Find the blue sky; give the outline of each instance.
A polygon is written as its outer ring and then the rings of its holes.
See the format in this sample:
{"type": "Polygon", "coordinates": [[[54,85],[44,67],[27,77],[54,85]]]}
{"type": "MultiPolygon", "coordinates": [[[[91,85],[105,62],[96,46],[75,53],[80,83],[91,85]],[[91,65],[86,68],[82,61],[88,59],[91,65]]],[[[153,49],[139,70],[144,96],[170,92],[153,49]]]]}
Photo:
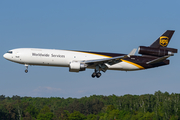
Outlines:
{"type": "Polygon", "coordinates": [[[118,71],[108,71],[102,74],[101,78],[97,79],[90,78],[93,70],[86,70],[85,72],[75,73],[70,73],[68,68],[50,67],[34,66],[30,66],[28,74],[24,73],[25,67],[22,65],[8,61],[3,58],[3,54],[10,49],[27,47],[36,48],[47,48],[58,49],[96,51],[118,53],[129,53],[133,48],[137,48],[141,45],[148,46],[152,43],[163,33],[167,30],[175,30],[175,34],[168,46],[179,49],[180,27],[179,23],[180,21],[180,1],[176,0],[172,1],[165,0],[163,1],[145,1],[141,0],[137,1],[122,1],[116,0],[112,1],[104,0],[93,0],[89,1],[79,0],[67,0],[62,1],[56,0],[52,1],[42,0],[34,1],[36,0],[26,1],[20,0],[18,1],[0,1],[0,73],[1,77],[0,82],[0,95],[2,94],[10,97],[13,95],[39,97],[69,97],[78,98],[93,95],[110,95],[114,94],[119,96],[127,94],[139,95],[144,94],[153,94],[154,92],[159,90],[163,92],[176,93],[180,93],[179,83],[180,85],[179,62],[180,58],[179,53],[172,57],[170,57],[170,65],[146,70],[130,72],[118,71]]]}

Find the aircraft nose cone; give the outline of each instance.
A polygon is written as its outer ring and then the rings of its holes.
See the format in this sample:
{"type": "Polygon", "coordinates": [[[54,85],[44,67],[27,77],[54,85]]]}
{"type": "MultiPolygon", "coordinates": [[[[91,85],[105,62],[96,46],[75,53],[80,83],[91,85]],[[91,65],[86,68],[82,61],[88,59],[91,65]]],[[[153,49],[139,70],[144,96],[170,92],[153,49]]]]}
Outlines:
{"type": "Polygon", "coordinates": [[[3,56],[5,59],[10,60],[11,58],[9,54],[7,53],[6,52],[3,56]]]}
{"type": "Polygon", "coordinates": [[[2,56],[6,59],[7,59],[7,55],[6,53],[2,56]]]}

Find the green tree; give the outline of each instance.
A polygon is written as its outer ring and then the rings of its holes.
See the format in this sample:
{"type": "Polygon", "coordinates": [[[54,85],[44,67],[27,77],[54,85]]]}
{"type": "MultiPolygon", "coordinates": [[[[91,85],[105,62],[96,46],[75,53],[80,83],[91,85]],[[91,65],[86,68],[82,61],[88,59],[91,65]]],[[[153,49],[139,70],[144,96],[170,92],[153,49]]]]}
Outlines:
{"type": "Polygon", "coordinates": [[[115,109],[116,108],[112,105],[108,105],[107,107],[107,111],[111,111],[115,109]]]}
{"type": "Polygon", "coordinates": [[[27,112],[26,111],[24,118],[23,116],[23,120],[33,120],[33,119],[29,113],[27,112]]]}
{"type": "Polygon", "coordinates": [[[152,120],[154,116],[154,112],[150,113],[151,112],[148,112],[144,114],[143,119],[144,120],[152,120]]]}
{"type": "Polygon", "coordinates": [[[48,106],[44,106],[41,110],[37,117],[37,120],[53,120],[51,119],[55,116],[54,115],[50,110],[48,106]]]}
{"type": "Polygon", "coordinates": [[[114,108],[113,110],[109,112],[108,119],[112,119],[113,120],[118,118],[120,111],[116,109],[116,111],[114,108]]]}
{"type": "Polygon", "coordinates": [[[173,115],[172,115],[169,120],[178,120],[178,117],[173,115]]]}
{"type": "Polygon", "coordinates": [[[79,111],[75,111],[69,115],[69,120],[82,120],[86,119],[85,115],[81,114],[79,111]]]}
{"type": "Polygon", "coordinates": [[[0,101],[3,101],[5,99],[5,95],[0,95],[0,101]]]}
{"type": "Polygon", "coordinates": [[[87,120],[96,120],[97,116],[93,114],[91,114],[87,116],[87,120]]]}
{"type": "Polygon", "coordinates": [[[29,105],[26,110],[33,118],[37,118],[38,113],[39,115],[39,110],[35,107],[31,105],[29,105]]]}

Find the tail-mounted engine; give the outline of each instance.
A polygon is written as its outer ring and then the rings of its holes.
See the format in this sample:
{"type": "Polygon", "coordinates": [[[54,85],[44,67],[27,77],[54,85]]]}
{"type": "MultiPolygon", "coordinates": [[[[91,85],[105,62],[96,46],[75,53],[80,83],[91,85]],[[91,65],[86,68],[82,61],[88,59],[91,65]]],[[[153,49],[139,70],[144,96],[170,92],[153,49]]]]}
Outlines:
{"type": "Polygon", "coordinates": [[[151,47],[140,46],[138,50],[138,53],[143,55],[147,55],[160,57],[168,55],[173,55],[171,56],[175,55],[172,53],[177,53],[177,49],[164,47],[159,48],[155,48],[151,47]]]}
{"type": "Polygon", "coordinates": [[[86,64],[74,61],[72,62],[70,62],[69,67],[69,72],[74,72],[85,71],[87,66],[86,64]]]}

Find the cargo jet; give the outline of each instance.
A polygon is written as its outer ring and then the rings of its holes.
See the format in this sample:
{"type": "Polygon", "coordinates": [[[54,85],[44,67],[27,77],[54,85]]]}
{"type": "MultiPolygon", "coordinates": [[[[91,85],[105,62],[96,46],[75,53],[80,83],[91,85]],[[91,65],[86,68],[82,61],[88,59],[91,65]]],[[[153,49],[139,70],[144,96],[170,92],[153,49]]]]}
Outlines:
{"type": "Polygon", "coordinates": [[[90,69],[94,69],[94,71],[91,76],[94,78],[95,77],[99,78],[101,75],[101,71],[104,72],[107,70],[112,70],[131,71],[140,70],[157,67],[169,64],[169,60],[167,58],[174,55],[174,53],[177,53],[177,49],[172,48],[168,48],[167,46],[174,32],[173,30],[168,30],[163,34],[153,43],[149,46],[139,46],[138,50],[139,56],[135,55],[136,49],[134,49],[128,54],[111,53],[99,52],[80,51],[68,50],[45,49],[29,48],[22,48],[10,50],[6,53],[5,53],[3,57],[8,60],[14,62],[25,65],[26,69],[25,71],[27,74],[28,70],[28,66],[30,65],[47,66],[68,67],[70,72],[74,72],[85,71],[87,67],[88,68],[90,69]]]}

